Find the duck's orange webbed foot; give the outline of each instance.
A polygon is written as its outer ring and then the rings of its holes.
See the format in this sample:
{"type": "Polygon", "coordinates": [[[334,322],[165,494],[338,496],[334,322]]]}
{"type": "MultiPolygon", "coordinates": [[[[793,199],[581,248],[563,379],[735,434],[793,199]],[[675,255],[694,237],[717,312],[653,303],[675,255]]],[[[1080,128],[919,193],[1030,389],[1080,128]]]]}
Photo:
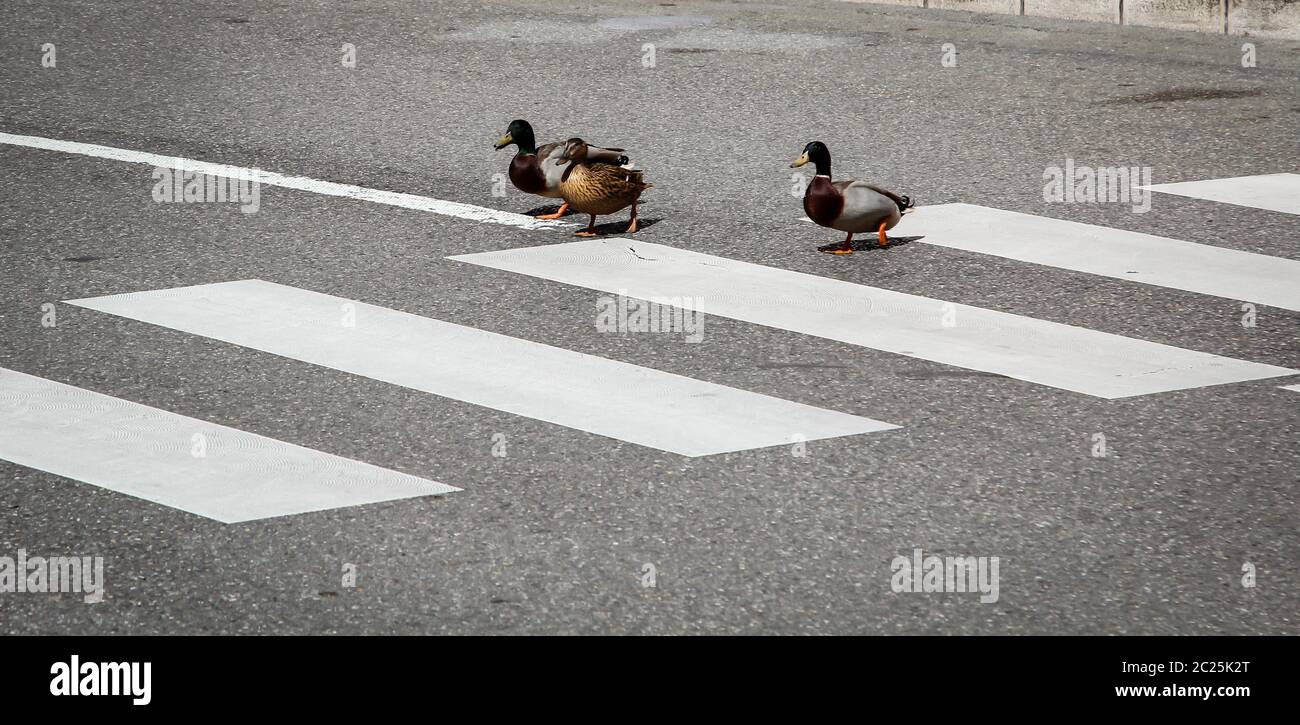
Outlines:
{"type": "Polygon", "coordinates": [[[569,210],[569,203],[564,202],[557,211],[551,214],[541,215],[535,217],[540,220],[551,220],[560,218],[569,210]]]}
{"type": "Polygon", "coordinates": [[[853,253],[852,242],[853,233],[850,233],[844,241],[837,244],[831,244],[818,247],[818,251],[831,254],[836,254],[840,255],[853,253]]]}
{"type": "Polygon", "coordinates": [[[584,237],[594,237],[598,235],[598,233],[595,227],[595,215],[591,215],[591,219],[588,227],[575,233],[575,236],[584,237]]]}

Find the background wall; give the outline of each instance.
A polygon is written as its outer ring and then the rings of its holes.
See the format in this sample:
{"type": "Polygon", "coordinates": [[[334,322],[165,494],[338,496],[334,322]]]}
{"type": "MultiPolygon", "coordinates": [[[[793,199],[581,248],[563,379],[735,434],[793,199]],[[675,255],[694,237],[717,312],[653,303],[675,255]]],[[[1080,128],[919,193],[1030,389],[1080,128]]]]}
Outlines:
{"type": "Polygon", "coordinates": [[[1161,27],[1185,30],[1300,39],[1300,0],[847,0],[847,1],[1013,14],[1161,27]]]}

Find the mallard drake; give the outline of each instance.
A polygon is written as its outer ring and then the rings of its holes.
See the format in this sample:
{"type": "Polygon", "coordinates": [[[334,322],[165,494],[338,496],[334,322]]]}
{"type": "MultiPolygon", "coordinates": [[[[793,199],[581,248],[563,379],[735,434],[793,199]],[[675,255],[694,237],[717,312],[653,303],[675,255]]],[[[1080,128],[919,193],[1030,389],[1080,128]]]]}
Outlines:
{"type": "Polygon", "coordinates": [[[589,227],[576,233],[579,236],[596,236],[595,219],[597,215],[611,214],[631,205],[631,218],[625,233],[637,232],[638,226],[636,215],[637,203],[642,191],[653,186],[642,181],[642,171],[628,168],[623,165],[602,161],[592,153],[594,149],[579,138],[568,139],[562,158],[571,161],[562,174],[560,185],[561,196],[575,211],[591,215],[589,227]]]}
{"type": "MultiPolygon", "coordinates": [[[[514,143],[518,149],[509,167],[509,178],[514,186],[524,192],[548,198],[561,198],[559,183],[567,162],[560,159],[564,150],[564,143],[549,143],[537,148],[532,127],[527,121],[517,119],[510,123],[506,132],[493,146],[498,150],[514,143]]],[[[588,156],[602,162],[620,165],[628,163],[627,157],[622,155],[622,149],[590,147],[588,156]]],[[[556,213],[536,217],[540,219],[557,219],[567,211],[569,205],[566,201],[556,213]]]]}
{"type": "Polygon", "coordinates": [[[791,169],[800,167],[810,162],[815,164],[816,174],[806,188],[803,202],[805,214],[818,225],[849,233],[841,244],[819,247],[820,251],[836,254],[852,254],[852,237],[855,233],[876,232],[881,247],[887,244],[886,230],[893,228],[913,205],[910,198],[862,181],[850,179],[831,182],[831,161],[828,148],[822,142],[814,141],[806,145],[801,155],[790,164],[791,169]]]}

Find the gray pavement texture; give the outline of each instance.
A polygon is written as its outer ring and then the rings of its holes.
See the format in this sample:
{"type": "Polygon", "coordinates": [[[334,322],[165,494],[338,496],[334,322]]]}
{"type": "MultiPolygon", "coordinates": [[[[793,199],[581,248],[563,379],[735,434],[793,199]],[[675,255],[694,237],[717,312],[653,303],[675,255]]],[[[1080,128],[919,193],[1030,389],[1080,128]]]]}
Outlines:
{"type": "MultiPolygon", "coordinates": [[[[259,213],[244,215],[232,204],[153,204],[149,166],[0,145],[0,366],[463,487],[464,492],[228,526],[0,460],[0,551],[104,556],[107,598],[91,606],[75,595],[0,593],[0,633],[777,633],[1298,634],[1297,487],[1300,394],[1278,389],[1292,377],[1109,401],[713,316],[698,346],[673,335],[597,334],[593,291],[449,261],[448,255],[569,241],[568,231],[531,231],[264,186],[259,213]],[[256,277],[900,424],[900,431],[809,443],[802,459],[783,447],[689,459],[67,305],[53,330],[39,324],[45,302],[256,277]],[[934,554],[1000,557],[1000,598],[892,592],[890,560],[917,547],[934,554]],[[1110,457],[1091,456],[1095,432],[1106,435],[1110,457]],[[357,566],[357,587],[341,587],[343,564],[357,566]],[[506,434],[508,456],[492,457],[493,434],[506,434]],[[1257,587],[1240,585],[1244,563],[1256,567],[1257,587]],[[657,568],[657,587],[642,587],[643,565],[657,568]]],[[[0,37],[0,131],[170,154],[525,212],[547,204],[525,194],[491,195],[509,156],[490,147],[512,117],[529,118],[544,140],[572,135],[628,148],[651,182],[638,239],[1276,365],[1299,365],[1298,313],[1260,306],[1257,328],[1242,327],[1240,303],[914,243],[838,258],[814,250],[840,237],[802,221],[787,164],[813,138],[830,145],[838,173],[874,179],[923,203],[967,202],[1297,259],[1298,217],[1161,194],[1145,216],[1122,204],[1045,204],[1042,172],[1065,162],[1153,167],[1157,183],[1300,170],[1300,43],[1258,40],[1258,68],[1241,68],[1241,38],[843,3],[664,2],[101,2],[10,0],[0,37]],[[342,67],[341,44],[356,44],[357,68],[342,67]],[[57,68],[41,68],[41,47],[56,44],[57,68]],[[942,43],[956,45],[958,66],[941,65],[942,43]],[[655,67],[643,67],[644,43],[655,44],[655,67]]]]}

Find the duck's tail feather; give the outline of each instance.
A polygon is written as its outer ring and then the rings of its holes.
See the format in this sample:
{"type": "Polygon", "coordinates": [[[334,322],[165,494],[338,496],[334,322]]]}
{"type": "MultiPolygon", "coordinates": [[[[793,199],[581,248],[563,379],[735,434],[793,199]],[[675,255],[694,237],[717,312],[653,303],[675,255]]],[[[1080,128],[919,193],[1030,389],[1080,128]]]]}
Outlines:
{"type": "Polygon", "coordinates": [[[603,147],[589,146],[587,158],[588,163],[606,163],[621,166],[627,163],[627,157],[624,153],[625,149],[603,147]]]}
{"type": "Polygon", "coordinates": [[[904,214],[907,213],[913,209],[915,205],[909,196],[905,195],[900,195],[896,202],[900,212],[904,214]]]}
{"type": "Polygon", "coordinates": [[[644,181],[642,170],[624,169],[626,173],[625,180],[639,191],[654,186],[644,181]]]}

